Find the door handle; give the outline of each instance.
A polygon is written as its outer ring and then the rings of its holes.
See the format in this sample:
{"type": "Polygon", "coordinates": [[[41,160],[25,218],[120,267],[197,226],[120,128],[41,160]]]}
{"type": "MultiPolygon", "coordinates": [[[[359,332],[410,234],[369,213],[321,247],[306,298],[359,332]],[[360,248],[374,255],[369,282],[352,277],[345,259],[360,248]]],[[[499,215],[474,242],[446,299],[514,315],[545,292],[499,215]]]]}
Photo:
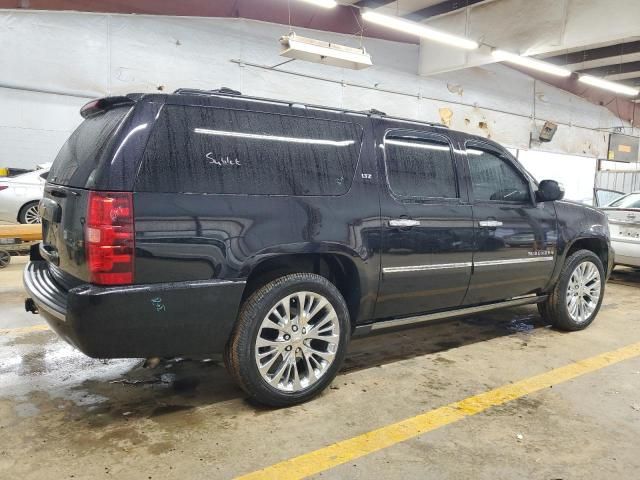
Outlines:
{"type": "Polygon", "coordinates": [[[398,219],[393,219],[389,220],[389,226],[394,227],[399,227],[404,228],[418,226],[420,225],[420,221],[416,220],[408,219],[404,218],[400,218],[398,219]]]}
{"type": "Polygon", "coordinates": [[[484,227],[493,228],[499,227],[503,225],[503,222],[496,220],[483,220],[485,221],[480,221],[478,222],[480,227],[484,227]]]}

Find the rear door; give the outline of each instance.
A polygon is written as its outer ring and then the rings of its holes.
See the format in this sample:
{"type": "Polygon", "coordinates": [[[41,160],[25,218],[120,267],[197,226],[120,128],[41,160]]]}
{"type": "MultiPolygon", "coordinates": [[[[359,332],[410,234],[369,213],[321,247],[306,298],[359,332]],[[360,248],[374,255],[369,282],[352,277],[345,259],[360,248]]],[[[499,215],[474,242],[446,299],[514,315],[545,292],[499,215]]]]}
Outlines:
{"type": "Polygon", "coordinates": [[[459,306],[465,295],[471,272],[473,237],[472,211],[468,201],[466,189],[458,176],[461,160],[455,151],[445,129],[423,127],[419,129],[397,128],[383,120],[376,127],[377,148],[380,171],[385,173],[386,181],[381,182],[382,245],[381,251],[382,277],[376,309],[376,317],[381,319],[422,313],[459,306]]]}
{"type": "Polygon", "coordinates": [[[85,119],[63,146],[55,160],[48,175],[43,198],[40,203],[43,239],[41,246],[41,252],[48,261],[55,266],[53,270],[61,276],[72,277],[87,281],[89,277],[85,262],[84,241],[84,225],[88,203],[89,192],[86,188],[91,182],[96,170],[113,145],[115,131],[130,110],[130,106],[111,109],[85,119]]]}
{"type": "Polygon", "coordinates": [[[473,258],[473,272],[464,304],[470,305],[502,300],[535,292],[545,287],[553,271],[557,242],[557,230],[555,208],[552,202],[535,203],[532,181],[507,152],[491,144],[478,141],[470,141],[465,144],[471,191],[475,232],[475,242],[473,258]]]}
{"type": "Polygon", "coordinates": [[[609,222],[611,239],[614,244],[616,263],[626,265],[633,265],[635,266],[640,264],[640,193],[632,193],[618,199],[602,210],[606,213],[609,222]]]}

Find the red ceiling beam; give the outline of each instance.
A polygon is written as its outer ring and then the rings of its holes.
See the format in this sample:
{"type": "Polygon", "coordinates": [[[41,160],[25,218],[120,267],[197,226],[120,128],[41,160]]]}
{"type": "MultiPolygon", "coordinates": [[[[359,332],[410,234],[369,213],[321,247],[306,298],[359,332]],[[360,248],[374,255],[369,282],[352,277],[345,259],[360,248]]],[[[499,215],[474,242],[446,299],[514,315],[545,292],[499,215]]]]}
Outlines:
{"type": "Polygon", "coordinates": [[[346,6],[341,6],[328,10],[293,0],[132,0],[128,1],[120,0],[0,0],[0,8],[74,11],[104,13],[210,17],[243,18],[287,25],[291,22],[291,26],[348,34],[358,34],[364,27],[364,36],[406,43],[418,44],[416,37],[404,34],[378,26],[364,25],[357,8],[346,6]]]}

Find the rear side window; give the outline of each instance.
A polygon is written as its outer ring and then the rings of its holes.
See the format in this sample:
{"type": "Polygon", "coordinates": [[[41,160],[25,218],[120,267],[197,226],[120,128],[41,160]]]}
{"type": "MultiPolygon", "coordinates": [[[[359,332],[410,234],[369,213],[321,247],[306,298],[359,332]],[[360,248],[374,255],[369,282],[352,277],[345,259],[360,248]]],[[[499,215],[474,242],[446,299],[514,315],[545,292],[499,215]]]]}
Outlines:
{"type": "Polygon", "coordinates": [[[474,197],[476,201],[503,201],[524,203],[530,201],[529,185],[518,171],[504,158],[497,153],[467,144],[467,154],[473,188],[474,197]]]}
{"type": "Polygon", "coordinates": [[[90,176],[99,165],[100,161],[113,134],[131,108],[127,106],[110,110],[84,120],[63,146],[55,160],[49,172],[48,181],[57,184],[76,187],[83,187],[87,186],[90,176]]]}
{"type": "Polygon", "coordinates": [[[389,185],[393,193],[400,198],[457,198],[458,194],[455,170],[450,145],[444,138],[437,137],[429,138],[407,135],[387,135],[384,142],[386,167],[389,185]]]}
{"type": "Polygon", "coordinates": [[[352,123],[303,117],[207,107],[169,106],[165,107],[153,131],[145,152],[135,188],[139,191],[235,194],[312,195],[341,195],[349,190],[355,172],[361,145],[362,128],[352,123]]]}

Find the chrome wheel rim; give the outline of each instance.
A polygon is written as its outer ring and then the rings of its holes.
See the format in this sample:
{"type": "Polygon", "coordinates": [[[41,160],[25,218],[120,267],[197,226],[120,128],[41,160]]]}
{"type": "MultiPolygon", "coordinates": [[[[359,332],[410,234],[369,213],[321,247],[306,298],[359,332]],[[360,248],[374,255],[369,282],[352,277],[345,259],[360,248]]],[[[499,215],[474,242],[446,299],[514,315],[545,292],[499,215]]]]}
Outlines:
{"type": "Polygon", "coordinates": [[[302,291],[287,296],[278,301],[261,322],[255,344],[255,361],[259,372],[265,382],[280,391],[293,392],[304,390],[319,381],[333,363],[339,346],[340,328],[338,317],[334,308],[326,297],[314,292],[302,291]]]}
{"type": "Polygon", "coordinates": [[[571,275],[568,285],[566,298],[567,308],[570,317],[577,323],[583,323],[589,319],[597,307],[601,292],[601,277],[598,268],[591,261],[585,261],[577,266],[571,275]]]}
{"type": "Polygon", "coordinates": [[[40,223],[40,218],[37,205],[33,205],[26,210],[25,215],[25,220],[27,224],[31,224],[40,223]]]}

